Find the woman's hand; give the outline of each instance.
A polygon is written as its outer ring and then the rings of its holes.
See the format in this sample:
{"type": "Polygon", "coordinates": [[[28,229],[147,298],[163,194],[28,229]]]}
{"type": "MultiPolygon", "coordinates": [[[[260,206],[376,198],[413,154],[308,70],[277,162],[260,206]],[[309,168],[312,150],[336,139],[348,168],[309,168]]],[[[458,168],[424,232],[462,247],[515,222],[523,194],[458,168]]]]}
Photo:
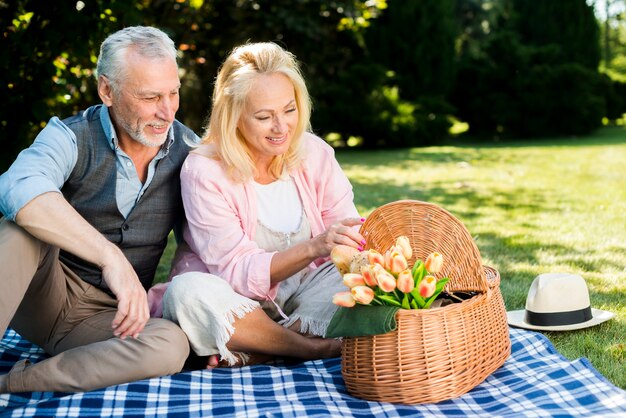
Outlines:
{"type": "Polygon", "coordinates": [[[332,249],[336,246],[341,244],[350,246],[361,250],[365,244],[365,240],[355,227],[362,224],[365,220],[364,218],[347,218],[329,227],[322,233],[314,237],[310,240],[302,242],[292,247],[277,253],[272,258],[270,269],[270,276],[271,284],[274,285],[286,279],[299,271],[316,259],[329,256],[332,249]]]}
{"type": "Polygon", "coordinates": [[[329,227],[322,233],[318,235],[311,240],[311,244],[313,248],[313,252],[316,258],[329,256],[332,249],[338,245],[347,245],[356,248],[360,251],[365,244],[365,238],[353,227],[361,224],[366,220],[363,218],[347,218],[329,227]]]}

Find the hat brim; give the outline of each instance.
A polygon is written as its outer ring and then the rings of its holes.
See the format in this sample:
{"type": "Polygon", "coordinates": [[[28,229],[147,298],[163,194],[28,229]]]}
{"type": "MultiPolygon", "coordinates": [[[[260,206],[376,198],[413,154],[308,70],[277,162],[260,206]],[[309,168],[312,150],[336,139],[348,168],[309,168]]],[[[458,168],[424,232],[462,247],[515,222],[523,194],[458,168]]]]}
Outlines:
{"type": "Polygon", "coordinates": [[[525,321],[525,310],[507,311],[507,316],[508,324],[514,327],[532,330],[549,331],[567,331],[583,329],[594,326],[613,318],[615,314],[611,312],[592,308],[592,319],[588,321],[580,323],[555,326],[541,326],[529,324],[525,321]]]}

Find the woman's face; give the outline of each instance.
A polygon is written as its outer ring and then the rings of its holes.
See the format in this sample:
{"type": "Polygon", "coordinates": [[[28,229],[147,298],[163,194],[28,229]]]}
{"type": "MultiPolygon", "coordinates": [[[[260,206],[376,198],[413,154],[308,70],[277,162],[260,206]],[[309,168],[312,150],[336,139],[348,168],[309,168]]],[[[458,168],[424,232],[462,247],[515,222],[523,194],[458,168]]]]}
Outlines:
{"type": "Polygon", "coordinates": [[[273,158],[287,152],[291,143],[293,133],[298,121],[298,111],[296,103],[294,88],[289,78],[279,73],[259,75],[254,81],[238,123],[238,128],[246,142],[257,168],[265,173],[273,158]]]}

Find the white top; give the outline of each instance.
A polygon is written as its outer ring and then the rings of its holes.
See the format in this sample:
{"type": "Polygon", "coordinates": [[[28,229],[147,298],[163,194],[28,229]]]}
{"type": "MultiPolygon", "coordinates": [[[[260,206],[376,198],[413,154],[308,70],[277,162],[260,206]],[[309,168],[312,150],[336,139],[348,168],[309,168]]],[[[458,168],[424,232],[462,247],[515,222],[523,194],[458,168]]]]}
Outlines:
{"type": "Polygon", "coordinates": [[[288,234],[299,230],[303,211],[303,206],[294,182],[290,176],[285,178],[277,180],[267,185],[263,185],[255,182],[254,186],[257,196],[257,206],[258,220],[265,226],[274,231],[288,234]]]}

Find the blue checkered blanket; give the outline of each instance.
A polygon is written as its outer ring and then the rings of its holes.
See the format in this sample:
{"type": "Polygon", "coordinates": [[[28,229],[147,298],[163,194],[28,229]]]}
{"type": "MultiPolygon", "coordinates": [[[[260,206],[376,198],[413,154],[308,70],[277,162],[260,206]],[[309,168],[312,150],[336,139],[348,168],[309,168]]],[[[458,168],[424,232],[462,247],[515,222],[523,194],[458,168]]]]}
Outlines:
{"type": "MultiPolygon", "coordinates": [[[[0,395],[0,417],[40,416],[59,417],[163,417],[167,416],[316,417],[340,416],[345,417],[399,417],[404,416],[427,417],[454,416],[515,417],[573,416],[578,417],[626,417],[626,391],[617,388],[600,375],[586,359],[570,361],[561,356],[543,334],[511,328],[512,354],[503,366],[470,392],[458,398],[434,404],[408,405],[364,401],[349,395],[342,380],[340,358],[296,363],[283,362],[232,369],[184,372],[173,376],[150,379],[84,393],[71,394],[47,392],[0,395]]],[[[27,358],[34,362],[47,357],[42,351],[9,329],[0,343],[0,373],[6,373],[18,359],[27,358]]]]}

